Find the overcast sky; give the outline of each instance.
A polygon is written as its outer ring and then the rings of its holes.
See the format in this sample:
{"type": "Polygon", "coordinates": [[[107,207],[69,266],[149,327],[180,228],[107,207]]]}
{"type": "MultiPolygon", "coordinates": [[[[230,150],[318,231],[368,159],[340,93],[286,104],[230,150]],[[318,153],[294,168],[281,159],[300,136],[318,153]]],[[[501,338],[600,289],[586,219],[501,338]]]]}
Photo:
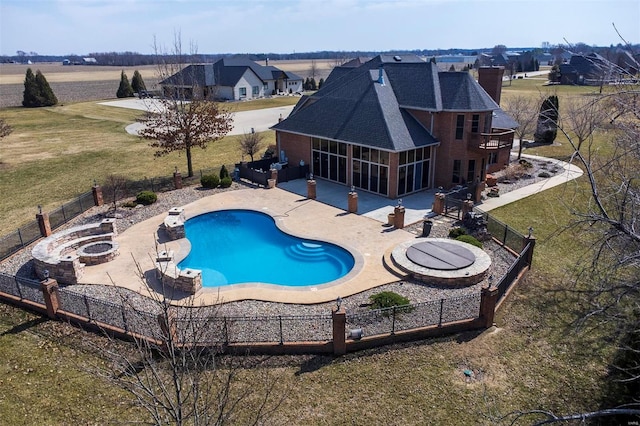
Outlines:
{"type": "Polygon", "coordinates": [[[502,43],[510,48],[525,47],[539,47],[545,41],[555,44],[582,42],[591,45],[606,46],[620,42],[611,23],[614,23],[625,39],[632,43],[640,43],[640,0],[506,0],[494,1],[472,0],[142,0],[0,0],[0,54],[15,55],[18,50],[56,55],[83,54],[94,52],[129,51],[152,54],[154,35],[161,46],[170,46],[175,31],[181,32],[183,49],[188,52],[190,41],[197,45],[197,53],[285,53],[329,50],[362,51],[387,51],[398,49],[489,48],[502,43]]]}

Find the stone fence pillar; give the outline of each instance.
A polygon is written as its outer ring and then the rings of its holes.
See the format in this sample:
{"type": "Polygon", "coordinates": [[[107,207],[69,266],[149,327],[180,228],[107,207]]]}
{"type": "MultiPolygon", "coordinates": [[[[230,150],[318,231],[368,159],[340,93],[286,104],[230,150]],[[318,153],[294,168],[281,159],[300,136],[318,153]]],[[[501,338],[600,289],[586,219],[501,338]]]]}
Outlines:
{"type": "Polygon", "coordinates": [[[351,213],[357,213],[358,209],[358,196],[357,191],[353,190],[348,193],[348,212],[351,213]]]}
{"type": "Polygon", "coordinates": [[[494,323],[495,310],[498,298],[498,289],[495,287],[484,287],[481,291],[480,311],[479,316],[481,323],[482,328],[490,328],[494,323]]]}
{"type": "Polygon", "coordinates": [[[43,213],[40,207],[40,211],[36,215],[36,217],[41,235],[43,237],[47,237],[51,235],[51,229],[49,217],[48,213],[44,212],[43,213]]]}
{"type": "Polygon", "coordinates": [[[346,352],[346,310],[342,307],[334,307],[332,310],[333,336],[333,349],[334,355],[344,355],[346,352]]]}
{"type": "Polygon", "coordinates": [[[307,182],[307,198],[315,200],[316,198],[316,181],[312,178],[310,178],[307,182]]]}
{"type": "Polygon", "coordinates": [[[56,280],[52,278],[45,278],[40,284],[40,289],[42,290],[48,316],[52,319],[56,318],[59,307],[58,284],[56,280]]]}
{"type": "Polygon", "coordinates": [[[173,178],[174,188],[177,189],[182,189],[183,185],[182,184],[182,178],[181,173],[177,170],[177,166],[176,169],[173,174],[173,178]]]}
{"type": "Polygon", "coordinates": [[[394,227],[397,229],[402,229],[404,228],[405,208],[399,205],[394,208],[394,227]]]}
{"type": "Polygon", "coordinates": [[[473,211],[474,201],[469,199],[464,201],[463,200],[461,213],[463,218],[464,218],[466,214],[473,211]]]}
{"type": "Polygon", "coordinates": [[[434,213],[440,215],[444,214],[445,206],[445,194],[441,192],[439,192],[435,194],[435,195],[433,207],[432,209],[434,213]]]}
{"type": "Polygon", "coordinates": [[[160,338],[162,339],[162,344],[165,350],[167,348],[169,340],[173,341],[175,345],[179,343],[178,339],[177,326],[177,314],[174,308],[168,308],[166,314],[162,313],[158,314],[157,319],[163,334],[160,338]]]}
{"type": "Polygon", "coordinates": [[[95,184],[94,184],[92,188],[92,192],[95,206],[99,206],[103,205],[103,198],[102,189],[99,185],[95,184]]]}

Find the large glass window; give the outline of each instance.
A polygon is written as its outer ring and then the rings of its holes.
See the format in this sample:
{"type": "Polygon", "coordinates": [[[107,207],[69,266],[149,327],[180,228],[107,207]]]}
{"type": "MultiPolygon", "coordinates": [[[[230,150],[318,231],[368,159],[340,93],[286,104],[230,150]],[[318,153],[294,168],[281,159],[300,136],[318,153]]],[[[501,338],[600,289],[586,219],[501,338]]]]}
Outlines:
{"type": "Polygon", "coordinates": [[[431,147],[425,148],[420,148],[399,153],[398,185],[397,190],[398,195],[402,195],[430,187],[430,167],[431,147]]]}
{"type": "Polygon", "coordinates": [[[246,87],[240,87],[239,90],[239,97],[242,98],[246,98],[247,94],[247,90],[246,87]]]}
{"type": "Polygon", "coordinates": [[[312,138],[312,168],[311,172],[315,175],[330,180],[346,184],[347,151],[346,144],[339,142],[316,138],[312,138]]]}
{"type": "Polygon", "coordinates": [[[457,114],[455,140],[459,140],[463,138],[464,128],[464,123],[465,119],[464,115],[458,115],[457,114]]]}
{"type": "Polygon", "coordinates": [[[478,114],[473,114],[472,117],[472,127],[471,132],[474,133],[478,133],[479,129],[479,125],[480,115],[478,114]]]}
{"type": "Polygon", "coordinates": [[[467,183],[473,183],[475,180],[475,174],[476,164],[475,160],[469,160],[468,162],[467,179],[467,183]]]}
{"type": "Polygon", "coordinates": [[[461,169],[461,160],[455,160],[454,159],[453,164],[452,182],[456,184],[460,184],[461,182],[461,175],[460,177],[461,169]]]}
{"type": "Polygon", "coordinates": [[[252,96],[256,97],[259,96],[260,91],[260,87],[258,86],[253,86],[252,89],[252,96]]]}
{"type": "Polygon", "coordinates": [[[352,183],[355,187],[384,195],[388,195],[388,179],[389,157],[389,152],[367,147],[353,146],[352,152],[353,160],[352,183]]]}

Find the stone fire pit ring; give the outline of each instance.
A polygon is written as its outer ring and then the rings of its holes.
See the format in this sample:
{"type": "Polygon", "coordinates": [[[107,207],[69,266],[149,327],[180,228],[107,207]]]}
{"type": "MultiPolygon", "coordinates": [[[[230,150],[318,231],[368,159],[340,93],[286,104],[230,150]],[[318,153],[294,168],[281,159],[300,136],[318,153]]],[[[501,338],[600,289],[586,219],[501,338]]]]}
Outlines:
{"type": "Polygon", "coordinates": [[[97,241],[82,246],[78,248],[77,252],[80,262],[86,265],[95,265],[105,263],[112,260],[119,255],[119,245],[116,241],[108,240],[97,241]]]}
{"type": "Polygon", "coordinates": [[[400,244],[394,248],[391,254],[391,259],[396,266],[416,279],[428,283],[459,288],[473,285],[483,280],[487,274],[491,265],[491,258],[484,250],[466,243],[446,238],[417,238],[400,244]]]}

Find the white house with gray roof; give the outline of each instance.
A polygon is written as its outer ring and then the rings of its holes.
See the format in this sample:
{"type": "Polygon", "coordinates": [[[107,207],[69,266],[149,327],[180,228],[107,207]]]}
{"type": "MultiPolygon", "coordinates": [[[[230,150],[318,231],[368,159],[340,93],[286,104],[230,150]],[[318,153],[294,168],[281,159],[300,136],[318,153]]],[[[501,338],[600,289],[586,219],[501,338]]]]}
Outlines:
{"type": "Polygon", "coordinates": [[[186,99],[198,96],[210,99],[227,100],[246,100],[281,94],[288,94],[303,91],[303,79],[294,73],[283,71],[273,66],[263,66],[245,58],[223,58],[212,64],[192,64],[159,83],[167,94],[170,91],[179,91],[186,99]]]}

